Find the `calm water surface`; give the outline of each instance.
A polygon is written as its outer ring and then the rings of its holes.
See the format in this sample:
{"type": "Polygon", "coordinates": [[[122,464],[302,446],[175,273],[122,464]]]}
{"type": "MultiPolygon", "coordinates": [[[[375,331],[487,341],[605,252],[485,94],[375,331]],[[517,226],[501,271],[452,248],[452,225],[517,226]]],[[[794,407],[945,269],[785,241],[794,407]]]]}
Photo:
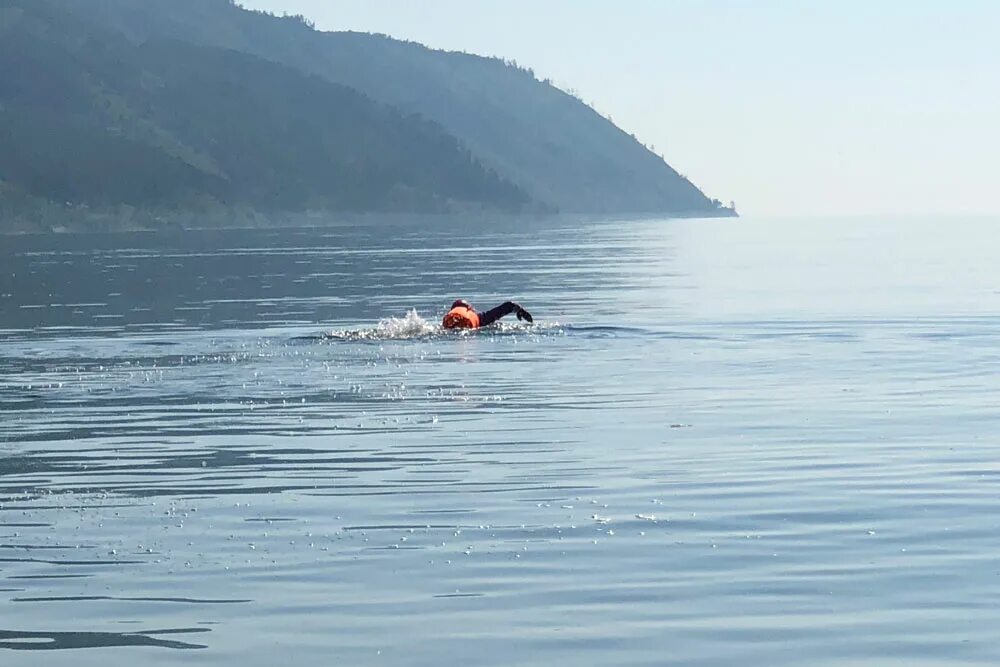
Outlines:
{"type": "Polygon", "coordinates": [[[0,661],[5,666],[375,664],[990,665],[1000,662],[1000,246],[996,220],[750,220],[504,224],[488,229],[409,224],[303,231],[0,238],[0,661]],[[536,314],[534,328],[513,322],[471,334],[444,334],[432,326],[456,296],[485,307],[515,297],[536,314]]]}

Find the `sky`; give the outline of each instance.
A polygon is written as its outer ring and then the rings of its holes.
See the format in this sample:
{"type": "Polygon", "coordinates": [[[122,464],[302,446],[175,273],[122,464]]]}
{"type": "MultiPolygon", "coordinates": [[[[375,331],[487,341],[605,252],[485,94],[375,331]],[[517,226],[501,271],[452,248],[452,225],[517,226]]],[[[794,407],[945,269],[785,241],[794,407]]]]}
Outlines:
{"type": "Polygon", "coordinates": [[[308,16],[320,29],[378,32],[439,48],[513,59],[580,97],[659,153],[710,196],[735,203],[742,213],[794,216],[1000,214],[1000,0],[240,0],[245,7],[308,16]]]}

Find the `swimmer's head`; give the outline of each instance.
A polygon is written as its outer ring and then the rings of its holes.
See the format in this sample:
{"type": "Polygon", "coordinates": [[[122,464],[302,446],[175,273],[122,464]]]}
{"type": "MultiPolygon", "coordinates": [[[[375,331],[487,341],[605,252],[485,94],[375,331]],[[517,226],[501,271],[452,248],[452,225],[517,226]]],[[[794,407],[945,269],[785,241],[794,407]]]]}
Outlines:
{"type": "Polygon", "coordinates": [[[456,308],[460,307],[468,309],[474,311],[475,309],[466,301],[462,299],[457,299],[459,300],[454,301],[450,308],[456,308]]]}

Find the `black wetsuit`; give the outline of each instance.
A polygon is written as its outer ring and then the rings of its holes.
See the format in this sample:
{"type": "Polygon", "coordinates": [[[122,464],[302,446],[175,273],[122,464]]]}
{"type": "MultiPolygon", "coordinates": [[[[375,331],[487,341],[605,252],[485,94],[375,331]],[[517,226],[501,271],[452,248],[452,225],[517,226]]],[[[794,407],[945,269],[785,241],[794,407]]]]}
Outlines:
{"type": "Polygon", "coordinates": [[[478,314],[480,328],[494,323],[504,317],[510,314],[515,313],[520,309],[519,305],[511,301],[507,301],[500,305],[487,311],[478,314]]]}

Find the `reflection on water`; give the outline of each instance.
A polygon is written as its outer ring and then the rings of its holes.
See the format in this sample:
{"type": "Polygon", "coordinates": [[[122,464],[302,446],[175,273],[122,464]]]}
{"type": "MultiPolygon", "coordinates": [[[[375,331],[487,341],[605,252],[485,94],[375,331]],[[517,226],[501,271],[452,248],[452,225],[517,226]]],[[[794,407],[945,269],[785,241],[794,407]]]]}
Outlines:
{"type": "Polygon", "coordinates": [[[171,664],[174,648],[199,648],[213,665],[267,665],[282,661],[359,664],[553,664],[995,664],[996,659],[1000,421],[995,408],[1000,341],[998,243],[986,223],[950,221],[947,258],[934,254],[943,226],[893,223],[744,222],[514,223],[482,231],[410,227],[9,239],[0,253],[0,589],[8,602],[0,646],[3,665],[37,664],[30,651],[46,649],[46,665],[171,664]],[[445,332],[436,325],[445,307],[459,296],[485,307],[515,297],[537,314],[534,327],[513,321],[477,332],[445,332]]]}
{"type": "Polygon", "coordinates": [[[64,632],[53,633],[0,631],[0,648],[26,651],[105,648],[122,647],[156,647],[172,649],[203,649],[207,646],[179,641],[159,638],[158,635],[168,635],[209,632],[208,628],[192,628],[186,629],[158,630],[130,633],[64,632]]]}

